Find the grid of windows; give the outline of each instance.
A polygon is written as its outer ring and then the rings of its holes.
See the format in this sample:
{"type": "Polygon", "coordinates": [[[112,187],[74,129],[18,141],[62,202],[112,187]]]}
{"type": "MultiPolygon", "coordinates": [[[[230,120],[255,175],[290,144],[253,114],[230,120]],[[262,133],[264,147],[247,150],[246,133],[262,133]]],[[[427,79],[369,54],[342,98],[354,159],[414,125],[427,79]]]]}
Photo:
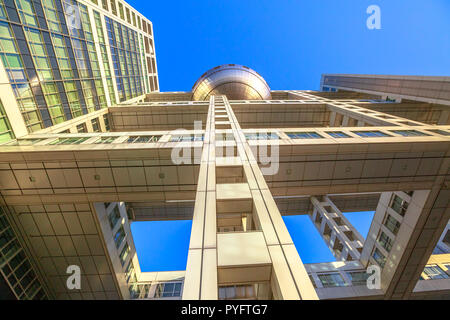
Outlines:
{"type": "Polygon", "coordinates": [[[40,114],[38,110],[35,98],[28,81],[21,55],[20,54],[10,25],[6,22],[0,21],[0,54],[2,61],[7,73],[20,110],[22,114],[29,132],[33,132],[42,129],[43,125],[40,114]]]}
{"type": "Polygon", "coordinates": [[[158,284],[156,290],[155,294],[155,298],[168,297],[177,297],[181,296],[182,283],[180,282],[171,282],[169,283],[162,283],[158,284]]]}
{"type": "Polygon", "coordinates": [[[291,132],[286,134],[292,139],[318,139],[323,138],[322,136],[314,132],[291,132]]]}
{"type": "MultiPolygon", "coordinates": [[[[119,95],[119,99],[121,102],[143,94],[143,78],[141,61],[139,51],[140,52],[137,32],[105,16],[106,27],[111,50],[114,72],[116,77],[117,89],[119,95]]],[[[119,2],[119,9],[121,8],[119,2]]]]}
{"type": "MultiPolygon", "coordinates": [[[[58,0],[43,0],[35,2],[31,0],[14,0],[22,27],[14,22],[14,33],[10,23],[0,20],[0,54],[28,130],[30,133],[82,115],[107,106],[109,101],[113,104],[117,103],[115,89],[119,89],[120,102],[141,95],[150,88],[147,77],[143,38],[138,32],[106,17],[110,38],[106,38],[103,29],[102,15],[93,9],[93,25],[91,25],[90,14],[85,5],[73,0],[62,0],[62,13],[58,0]],[[112,52],[115,64],[111,63],[107,47],[110,43],[114,45],[112,52]],[[98,46],[94,44],[93,27],[97,28],[98,46]],[[104,66],[105,78],[100,77],[100,64],[104,66]],[[113,81],[112,72],[116,72],[118,79],[117,84],[113,81]],[[33,61],[30,69],[29,52],[33,61]],[[73,21],[74,14],[81,19],[73,21]],[[39,85],[35,85],[36,77],[39,81],[39,85]],[[42,14],[46,20],[39,20],[42,14]]],[[[105,11],[110,7],[112,13],[118,15],[115,1],[102,0],[97,2],[105,11]]],[[[134,11],[127,8],[130,23],[136,26],[141,24],[140,18],[134,11]]],[[[9,20],[3,0],[0,0],[0,19],[9,20]]],[[[124,16],[124,5],[119,2],[120,15],[124,16]]]]}
{"type": "Polygon", "coordinates": [[[0,269],[1,273],[0,276],[3,276],[16,295],[21,300],[40,300],[47,299],[46,295],[31,265],[13,231],[6,217],[6,215],[2,207],[0,207],[0,269]]]}
{"type": "Polygon", "coordinates": [[[37,27],[37,20],[33,5],[31,0],[16,0],[16,5],[21,21],[24,25],[28,25],[32,26],[37,27]]]}
{"type": "Polygon", "coordinates": [[[112,104],[116,104],[116,100],[110,65],[108,57],[104,34],[102,26],[101,18],[99,13],[93,10],[94,14],[94,19],[96,27],[99,43],[101,58],[103,63],[105,74],[109,95],[112,104]]]}
{"type": "Polygon", "coordinates": [[[359,136],[364,137],[389,137],[391,136],[387,134],[380,131],[352,131],[359,136]]]}
{"type": "Polygon", "coordinates": [[[47,51],[41,31],[31,28],[25,27],[24,29],[27,42],[31,52],[31,54],[39,80],[41,81],[41,85],[45,100],[53,125],[63,122],[66,120],[63,110],[61,101],[59,91],[54,81],[55,78],[50,61],[48,52],[47,51]]]}
{"type": "Polygon", "coordinates": [[[60,24],[59,21],[58,15],[54,1],[55,0],[42,0],[42,3],[46,19],[49,29],[50,30],[55,32],[62,33],[62,29],[60,24]]]}
{"type": "Polygon", "coordinates": [[[146,61],[144,48],[144,44],[142,34],[140,34],[140,48],[142,63],[143,69],[144,67],[144,72],[142,76],[143,79],[145,79],[144,82],[146,92],[149,92],[150,90],[149,85],[149,81],[147,76],[144,77],[144,74],[148,74],[148,67],[146,61]]]}
{"type": "MultiPolygon", "coordinates": [[[[43,0],[36,2],[29,0],[14,0],[22,26],[14,24],[14,33],[10,23],[0,20],[0,55],[10,80],[11,85],[28,130],[30,133],[82,115],[107,106],[109,101],[113,104],[117,103],[115,89],[119,89],[120,102],[140,95],[150,89],[146,75],[142,36],[136,31],[106,17],[110,37],[109,42],[104,33],[102,25],[102,15],[93,9],[93,26],[91,26],[90,14],[85,5],[73,0],[61,0],[63,13],[60,9],[59,0],[43,0]],[[111,49],[115,64],[111,64],[107,47],[110,43],[115,46],[111,49]],[[92,27],[96,28],[98,36],[98,46],[95,45],[92,27]],[[104,66],[105,78],[100,77],[100,64],[104,66]],[[112,76],[113,69],[119,79],[115,85],[112,76]],[[45,23],[37,18],[44,14],[45,23]],[[78,22],[73,19],[74,14],[79,17],[78,22]],[[33,62],[29,61],[29,52],[33,62]],[[37,78],[40,84],[35,84],[37,78]]],[[[108,3],[113,14],[117,14],[115,1],[97,1],[103,9],[108,9],[108,3]]],[[[4,0],[0,0],[0,19],[9,20],[4,4],[4,0]]],[[[140,25],[141,19],[131,9],[130,22],[136,26],[140,25]]],[[[119,3],[122,16],[124,10],[123,5],[119,3]]]]}

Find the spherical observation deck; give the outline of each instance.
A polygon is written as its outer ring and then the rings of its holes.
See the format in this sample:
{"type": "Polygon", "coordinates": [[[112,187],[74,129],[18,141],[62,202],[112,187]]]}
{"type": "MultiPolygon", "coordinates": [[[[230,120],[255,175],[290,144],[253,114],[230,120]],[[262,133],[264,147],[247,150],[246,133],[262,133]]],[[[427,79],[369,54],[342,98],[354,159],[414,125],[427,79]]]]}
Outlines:
{"type": "Polygon", "coordinates": [[[260,76],[257,72],[245,66],[233,64],[225,64],[209,70],[200,77],[192,88],[193,100],[198,101],[203,101],[208,100],[211,95],[226,95],[229,100],[270,100],[271,96],[270,89],[264,78],[260,76]]]}

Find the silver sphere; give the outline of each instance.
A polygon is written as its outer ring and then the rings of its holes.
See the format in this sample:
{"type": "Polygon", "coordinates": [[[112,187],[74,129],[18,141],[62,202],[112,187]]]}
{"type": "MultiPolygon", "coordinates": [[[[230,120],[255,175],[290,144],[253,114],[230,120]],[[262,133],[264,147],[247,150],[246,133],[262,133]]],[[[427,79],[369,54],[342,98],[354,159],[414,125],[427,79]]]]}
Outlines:
{"type": "Polygon", "coordinates": [[[233,64],[225,64],[209,70],[200,77],[192,88],[193,98],[194,101],[203,101],[208,100],[211,95],[226,95],[229,100],[271,100],[271,95],[270,88],[264,79],[255,71],[245,66],[233,64]]]}

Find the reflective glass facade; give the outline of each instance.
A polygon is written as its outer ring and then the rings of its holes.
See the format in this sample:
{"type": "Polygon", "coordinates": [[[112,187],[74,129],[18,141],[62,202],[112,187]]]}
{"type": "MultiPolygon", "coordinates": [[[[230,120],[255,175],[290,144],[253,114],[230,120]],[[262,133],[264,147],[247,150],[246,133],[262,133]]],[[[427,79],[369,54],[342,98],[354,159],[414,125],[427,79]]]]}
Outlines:
{"type": "Polygon", "coordinates": [[[17,298],[23,300],[38,300],[47,299],[47,295],[42,287],[41,283],[34,270],[21,245],[7,219],[3,207],[0,207],[0,272],[17,298]]]}
{"type": "Polygon", "coordinates": [[[120,102],[124,101],[143,94],[143,90],[144,82],[142,68],[142,62],[140,57],[139,40],[137,32],[123,25],[112,19],[106,17],[105,19],[108,38],[111,50],[114,72],[116,77],[117,87],[120,102]]]}
{"type": "Polygon", "coordinates": [[[95,111],[117,103],[143,95],[151,89],[148,76],[146,51],[144,47],[144,40],[149,41],[147,31],[149,24],[131,10],[131,23],[137,27],[126,26],[124,22],[111,19],[102,10],[107,10],[113,15],[116,10],[115,3],[106,1],[86,4],[73,0],[20,0],[8,1],[0,0],[0,57],[28,132],[31,133],[95,111]],[[144,27],[137,29],[139,25],[144,27]]]}

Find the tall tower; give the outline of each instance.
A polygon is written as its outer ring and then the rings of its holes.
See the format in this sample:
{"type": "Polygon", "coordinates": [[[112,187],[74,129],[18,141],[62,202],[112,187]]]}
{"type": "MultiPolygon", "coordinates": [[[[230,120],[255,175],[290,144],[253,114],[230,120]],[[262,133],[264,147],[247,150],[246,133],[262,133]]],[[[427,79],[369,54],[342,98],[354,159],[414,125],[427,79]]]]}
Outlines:
{"type": "Polygon", "coordinates": [[[450,286],[449,217],[450,77],[417,77],[324,75],[320,91],[273,91],[259,73],[245,66],[229,64],[213,68],[200,77],[190,92],[157,92],[99,110],[108,122],[100,124],[100,130],[78,130],[76,119],[7,141],[0,146],[0,254],[1,286],[15,298],[90,299],[328,299],[336,298],[383,299],[449,298],[450,286]],[[186,269],[167,272],[141,272],[130,228],[131,221],[193,220],[186,269]],[[329,263],[303,263],[283,220],[283,215],[307,215],[337,260],[329,263]],[[375,210],[368,235],[365,239],[342,213],[375,210]],[[80,268],[81,289],[68,285],[68,267],[80,268]],[[368,270],[375,270],[378,281],[368,286],[368,270]],[[17,268],[22,262],[27,268],[17,268]]]}

